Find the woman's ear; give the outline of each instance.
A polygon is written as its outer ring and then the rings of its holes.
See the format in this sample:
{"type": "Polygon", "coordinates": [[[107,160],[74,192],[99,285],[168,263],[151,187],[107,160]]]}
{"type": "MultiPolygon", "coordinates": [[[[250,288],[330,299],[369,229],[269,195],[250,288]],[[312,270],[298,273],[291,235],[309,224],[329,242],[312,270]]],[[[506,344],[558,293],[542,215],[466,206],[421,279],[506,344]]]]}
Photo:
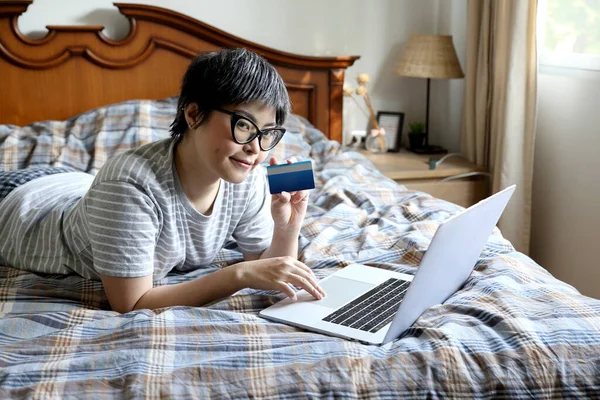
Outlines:
{"type": "Polygon", "coordinates": [[[199,109],[196,103],[191,103],[186,106],[184,110],[185,120],[186,118],[186,123],[190,129],[195,129],[199,124],[201,117],[199,109]]]}

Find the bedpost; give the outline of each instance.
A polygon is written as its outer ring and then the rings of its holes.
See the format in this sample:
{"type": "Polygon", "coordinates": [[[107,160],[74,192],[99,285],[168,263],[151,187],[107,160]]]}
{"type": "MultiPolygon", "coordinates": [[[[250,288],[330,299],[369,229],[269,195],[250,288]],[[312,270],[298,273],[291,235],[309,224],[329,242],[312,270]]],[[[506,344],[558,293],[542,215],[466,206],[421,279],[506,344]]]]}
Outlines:
{"type": "Polygon", "coordinates": [[[329,74],[330,88],[330,102],[329,129],[329,138],[343,144],[343,88],[345,69],[332,69],[329,74]]]}

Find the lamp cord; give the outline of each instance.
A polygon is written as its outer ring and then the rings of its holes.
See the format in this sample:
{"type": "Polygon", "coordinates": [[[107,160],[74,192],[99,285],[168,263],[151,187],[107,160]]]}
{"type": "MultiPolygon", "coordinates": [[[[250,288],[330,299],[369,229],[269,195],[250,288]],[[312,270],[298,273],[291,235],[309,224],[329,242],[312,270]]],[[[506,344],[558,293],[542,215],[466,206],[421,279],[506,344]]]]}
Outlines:
{"type": "Polygon", "coordinates": [[[468,173],[460,174],[447,177],[440,180],[437,182],[440,183],[456,179],[460,179],[472,176],[485,176],[489,177],[493,176],[489,173],[485,172],[470,172],[468,173]]]}
{"type": "Polygon", "coordinates": [[[451,157],[459,157],[468,160],[468,159],[461,154],[459,153],[448,153],[438,160],[436,162],[434,158],[430,158],[429,161],[429,169],[432,170],[436,169],[442,162],[451,157]]]}

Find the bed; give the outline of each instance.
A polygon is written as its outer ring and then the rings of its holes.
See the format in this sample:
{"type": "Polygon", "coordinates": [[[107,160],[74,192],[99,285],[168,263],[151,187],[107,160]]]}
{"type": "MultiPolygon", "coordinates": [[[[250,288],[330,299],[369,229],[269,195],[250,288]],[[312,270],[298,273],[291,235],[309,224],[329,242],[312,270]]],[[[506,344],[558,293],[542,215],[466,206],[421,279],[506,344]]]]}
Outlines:
{"type": "MultiPolygon", "coordinates": [[[[465,286],[444,303],[428,309],[403,336],[385,346],[372,346],[314,333],[262,319],[258,312],[282,298],[281,293],[245,289],[226,299],[201,307],[174,307],[121,314],[111,311],[100,283],[76,277],[35,274],[0,265],[0,398],[250,398],[273,399],[300,398],[598,398],[600,394],[600,301],[584,296],[518,251],[495,229],[465,286]]],[[[320,279],[354,262],[414,274],[439,223],[463,209],[456,205],[407,188],[385,177],[362,154],[341,145],[344,72],[358,57],[307,57],[277,51],[235,37],[186,16],[168,10],[142,5],[116,4],[132,25],[130,35],[117,43],[103,36],[100,26],[50,27],[47,37],[33,41],[20,33],[16,23],[31,1],[1,1],[0,7],[0,171],[45,165],[67,166],[94,174],[111,156],[168,135],[168,128],[174,114],[179,81],[189,59],[199,51],[228,46],[244,46],[262,54],[278,68],[286,83],[294,106],[284,139],[273,151],[278,158],[293,156],[314,161],[317,188],[311,192],[307,217],[299,239],[300,257],[320,279]]],[[[238,252],[225,248],[210,267],[185,274],[172,274],[154,284],[163,285],[202,276],[242,259],[238,252]]]]}

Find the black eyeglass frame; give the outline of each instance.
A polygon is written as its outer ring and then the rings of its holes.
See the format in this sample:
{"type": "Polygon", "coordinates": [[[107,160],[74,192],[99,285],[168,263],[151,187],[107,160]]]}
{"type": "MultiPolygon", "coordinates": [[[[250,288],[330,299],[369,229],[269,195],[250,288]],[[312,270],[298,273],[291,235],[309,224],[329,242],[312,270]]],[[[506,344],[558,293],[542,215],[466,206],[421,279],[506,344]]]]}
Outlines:
{"type": "Polygon", "coordinates": [[[220,108],[216,108],[215,110],[229,115],[231,116],[231,132],[233,140],[238,144],[247,144],[251,142],[258,137],[260,149],[264,151],[268,151],[272,149],[280,142],[284,135],[287,129],[281,127],[269,128],[264,130],[260,130],[256,124],[256,123],[246,116],[236,112],[220,108]],[[251,123],[255,128],[256,132],[249,137],[246,141],[242,142],[238,140],[235,136],[235,127],[237,123],[241,118],[251,123]],[[270,147],[266,148],[263,147],[262,142],[263,135],[264,135],[269,131],[277,131],[281,133],[279,137],[270,147]]]}

